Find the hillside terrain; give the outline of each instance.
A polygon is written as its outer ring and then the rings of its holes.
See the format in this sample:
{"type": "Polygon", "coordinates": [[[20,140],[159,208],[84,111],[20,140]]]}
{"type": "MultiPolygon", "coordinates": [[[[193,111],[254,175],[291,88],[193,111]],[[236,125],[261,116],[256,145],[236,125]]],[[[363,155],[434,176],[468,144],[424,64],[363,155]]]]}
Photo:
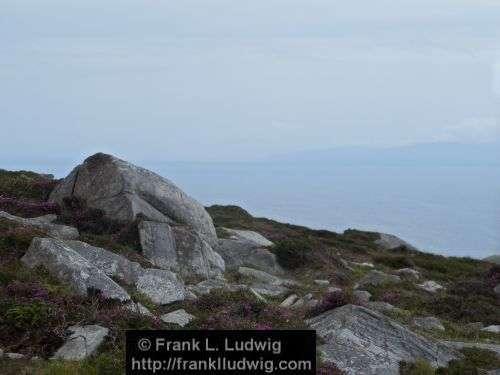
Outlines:
{"type": "Polygon", "coordinates": [[[172,183],[148,171],[108,155],[97,154],[87,159],[63,180],[27,171],[0,171],[0,365],[4,374],[123,374],[124,348],[125,329],[314,329],[318,332],[318,374],[356,374],[360,368],[369,368],[372,374],[399,374],[494,374],[500,367],[500,266],[493,262],[441,256],[422,252],[395,236],[351,229],[341,233],[308,228],[255,217],[238,206],[213,206],[204,208],[172,183]],[[84,347],[85,353],[68,351],[66,344],[76,333],[96,330],[102,336],[95,348],[84,347]],[[360,338],[376,348],[390,346],[384,360],[356,345],[352,337],[360,338]],[[331,337],[342,340],[348,349],[344,352],[334,346],[331,337]],[[75,275],[83,269],[93,276],[89,280],[78,279],[75,275]],[[347,329],[351,337],[340,336],[347,329]]]}

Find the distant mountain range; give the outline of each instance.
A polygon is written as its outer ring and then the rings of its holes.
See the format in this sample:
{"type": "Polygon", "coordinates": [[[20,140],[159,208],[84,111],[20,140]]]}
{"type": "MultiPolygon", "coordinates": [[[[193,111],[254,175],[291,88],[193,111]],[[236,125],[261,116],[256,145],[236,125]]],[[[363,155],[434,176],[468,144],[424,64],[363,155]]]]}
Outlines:
{"type": "Polygon", "coordinates": [[[453,143],[426,143],[400,147],[386,148],[364,147],[347,147],[317,150],[310,150],[271,156],[268,160],[274,162],[313,163],[323,163],[343,165],[412,165],[416,166],[423,165],[464,166],[500,166],[500,143],[465,144],[453,143]]]}

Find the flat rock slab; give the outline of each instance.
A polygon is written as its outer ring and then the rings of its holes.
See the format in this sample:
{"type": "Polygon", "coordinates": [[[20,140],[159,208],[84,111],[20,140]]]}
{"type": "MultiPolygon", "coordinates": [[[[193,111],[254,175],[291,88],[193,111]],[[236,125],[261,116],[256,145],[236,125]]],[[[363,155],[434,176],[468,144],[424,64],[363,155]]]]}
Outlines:
{"type": "Polygon", "coordinates": [[[452,360],[460,358],[460,354],[441,343],[423,337],[412,332],[397,322],[379,313],[361,306],[347,305],[324,313],[307,321],[311,328],[315,329],[317,333],[326,343],[319,348],[326,362],[333,362],[337,367],[348,375],[399,375],[399,362],[414,362],[419,358],[423,359],[436,366],[445,366],[452,360]]]}
{"type": "Polygon", "coordinates": [[[25,226],[29,226],[37,229],[51,237],[66,240],[74,240],[79,238],[79,233],[77,229],[73,227],[64,225],[56,224],[51,223],[55,220],[54,215],[45,215],[40,217],[34,218],[24,218],[12,215],[4,211],[0,211],[0,217],[7,220],[12,221],[25,226]]]}
{"type": "Polygon", "coordinates": [[[148,297],[157,305],[165,305],[177,301],[185,300],[187,294],[183,283],[179,280],[175,274],[167,270],[153,269],[145,269],[138,278],[136,285],[137,290],[148,297]]]}
{"type": "Polygon", "coordinates": [[[264,271],[269,273],[280,274],[284,272],[281,266],[279,265],[275,254],[251,241],[244,239],[219,239],[216,251],[221,255],[225,262],[227,271],[235,271],[241,266],[246,266],[264,271]]]}
{"type": "Polygon", "coordinates": [[[436,282],[431,280],[427,281],[423,282],[425,283],[419,284],[416,286],[430,293],[436,293],[444,289],[444,287],[436,282]]]}
{"type": "Polygon", "coordinates": [[[61,183],[56,186],[49,199],[62,205],[65,198],[75,197],[85,202],[87,207],[102,210],[110,217],[116,220],[124,222],[133,222],[139,215],[153,221],[186,224],[205,237],[211,245],[215,245],[217,238],[212,219],[203,206],[180,189],[172,182],[146,169],[139,167],[110,155],[98,153],[87,158],[82,164],[77,166],[61,183]]]}
{"type": "Polygon", "coordinates": [[[89,289],[93,289],[101,292],[105,298],[116,299],[122,301],[129,301],[130,297],[127,292],[100,269],[95,266],[68,245],[63,241],[49,238],[41,238],[35,237],[26,253],[21,259],[22,262],[31,268],[41,265],[59,280],[67,283],[80,295],[87,296],[89,289]]]}
{"type": "Polygon", "coordinates": [[[188,313],[183,309],[180,309],[163,315],[159,318],[164,322],[167,323],[176,324],[182,327],[184,327],[192,321],[192,320],[196,319],[196,317],[188,313]]]}
{"type": "Polygon", "coordinates": [[[486,327],[485,327],[480,330],[482,331],[492,333],[500,334],[500,325],[491,325],[486,327]]]}
{"type": "Polygon", "coordinates": [[[252,242],[257,246],[268,247],[275,245],[262,235],[254,231],[238,229],[226,228],[221,228],[229,234],[232,239],[241,240],[246,240],[252,242]]]}
{"type": "Polygon", "coordinates": [[[263,283],[272,285],[287,286],[295,286],[299,284],[296,281],[282,278],[274,275],[272,275],[266,272],[247,267],[239,267],[238,272],[240,274],[247,277],[253,278],[263,283]]]}
{"type": "Polygon", "coordinates": [[[93,246],[81,241],[65,241],[66,244],[92,264],[103,271],[107,276],[119,278],[128,284],[134,284],[142,270],[141,266],[137,262],[133,262],[122,256],[102,248],[93,246]]]}
{"type": "Polygon", "coordinates": [[[275,297],[284,294],[289,291],[288,288],[285,287],[281,285],[265,284],[261,283],[251,284],[251,288],[255,291],[261,295],[275,297]]]}
{"type": "Polygon", "coordinates": [[[59,348],[52,358],[57,359],[72,361],[77,361],[82,360],[92,355],[102,343],[108,334],[109,330],[98,325],[89,325],[84,327],[76,326],[69,327],[69,329],[72,333],[68,338],[61,348],[59,348]]]}
{"type": "Polygon", "coordinates": [[[387,284],[394,284],[402,282],[399,276],[389,274],[376,270],[372,270],[363,277],[357,283],[358,287],[369,286],[375,286],[387,284]]]}

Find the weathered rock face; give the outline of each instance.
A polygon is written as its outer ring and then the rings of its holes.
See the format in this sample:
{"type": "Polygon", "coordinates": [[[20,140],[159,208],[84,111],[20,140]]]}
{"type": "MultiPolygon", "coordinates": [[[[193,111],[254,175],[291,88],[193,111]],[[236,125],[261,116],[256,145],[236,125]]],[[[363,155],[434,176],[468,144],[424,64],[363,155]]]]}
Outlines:
{"type": "Polygon", "coordinates": [[[221,256],[213,250],[209,243],[201,236],[187,227],[171,227],[169,224],[149,221],[144,221],[139,224],[139,234],[144,256],[157,266],[166,269],[179,273],[183,276],[197,275],[206,278],[216,277],[222,274],[225,269],[225,263],[221,256]]]}
{"type": "Polygon", "coordinates": [[[347,305],[324,313],[307,321],[311,328],[316,329],[318,335],[327,342],[319,348],[323,355],[325,361],[334,363],[340,369],[349,375],[399,375],[399,361],[414,362],[420,357],[435,366],[446,366],[449,361],[460,358],[460,354],[440,343],[423,337],[412,332],[403,326],[380,313],[372,311],[364,307],[352,305],[347,305]]]}
{"type": "Polygon", "coordinates": [[[69,226],[51,223],[57,218],[55,215],[45,215],[40,217],[34,218],[24,218],[12,215],[4,211],[0,211],[0,218],[15,222],[19,224],[32,227],[37,229],[41,231],[54,238],[63,239],[74,240],[79,237],[79,233],[77,229],[69,226]]]}
{"type": "Polygon", "coordinates": [[[103,271],[107,276],[119,278],[128,284],[134,284],[142,270],[141,266],[137,262],[133,262],[122,256],[102,248],[92,246],[84,242],[78,241],[65,241],[66,245],[86,259],[93,265],[103,271]]]}
{"type": "Polygon", "coordinates": [[[28,267],[33,268],[40,265],[44,266],[49,272],[60,280],[66,282],[72,286],[78,294],[86,296],[90,288],[99,291],[107,298],[123,301],[131,300],[127,292],[101,270],[92,264],[73,249],[62,241],[54,239],[44,238],[34,238],[27,252],[21,259],[28,267]]]}
{"type": "Polygon", "coordinates": [[[251,241],[247,240],[224,239],[220,239],[216,248],[216,251],[221,255],[225,262],[227,271],[235,271],[241,266],[247,266],[259,269],[266,272],[277,274],[281,274],[284,272],[278,263],[275,254],[251,241]]]}
{"type": "Polygon", "coordinates": [[[91,325],[87,326],[73,326],[68,328],[72,333],[61,348],[59,348],[52,358],[56,359],[75,361],[82,360],[93,354],[103,342],[109,331],[108,329],[97,325],[91,325]]]}
{"type": "Polygon", "coordinates": [[[117,220],[128,222],[135,220],[137,215],[140,214],[153,221],[164,222],[176,222],[188,225],[203,236],[212,245],[216,244],[216,232],[211,218],[202,205],[186,194],[170,181],[148,170],[141,168],[110,155],[99,153],[88,158],[80,165],[75,168],[54,190],[50,196],[50,200],[61,204],[64,198],[71,197],[76,197],[85,201],[88,207],[103,210],[111,217],[117,220]]]}
{"type": "Polygon", "coordinates": [[[371,285],[371,286],[375,286],[379,285],[388,284],[400,283],[401,279],[399,276],[387,274],[381,271],[373,270],[364,276],[358,283],[359,287],[371,285]]]}
{"type": "Polygon", "coordinates": [[[368,291],[361,290],[357,290],[353,292],[353,295],[357,303],[361,304],[369,302],[372,296],[368,291]]]}
{"type": "Polygon", "coordinates": [[[186,297],[186,291],[183,284],[174,273],[166,270],[154,269],[145,269],[141,274],[138,279],[136,284],[137,290],[149,297],[152,301],[154,303],[158,305],[165,305],[177,301],[184,300],[186,297]]]}
{"type": "Polygon", "coordinates": [[[268,247],[273,246],[273,243],[266,238],[260,234],[256,232],[247,230],[242,230],[227,228],[221,228],[225,231],[230,235],[231,239],[246,241],[253,242],[256,246],[263,247],[268,247]]]}

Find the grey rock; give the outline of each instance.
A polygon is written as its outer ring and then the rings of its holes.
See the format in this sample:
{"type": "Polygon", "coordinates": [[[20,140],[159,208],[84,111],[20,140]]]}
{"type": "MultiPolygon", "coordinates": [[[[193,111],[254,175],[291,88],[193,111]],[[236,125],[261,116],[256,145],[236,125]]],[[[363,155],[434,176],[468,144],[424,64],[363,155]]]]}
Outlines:
{"type": "Polygon", "coordinates": [[[143,256],[156,266],[162,268],[169,269],[175,272],[178,272],[180,268],[178,262],[174,235],[171,226],[166,223],[147,221],[141,221],[138,226],[140,240],[143,256]]]}
{"type": "Polygon", "coordinates": [[[355,290],[353,293],[353,295],[357,303],[361,304],[369,302],[372,296],[368,291],[360,290],[355,290]]]}
{"type": "Polygon", "coordinates": [[[311,328],[316,330],[318,335],[327,343],[319,348],[326,362],[333,362],[337,367],[348,375],[399,375],[399,362],[413,362],[420,358],[426,360],[434,366],[446,366],[451,360],[458,359],[461,355],[443,344],[433,340],[425,338],[412,332],[397,322],[379,313],[361,306],[347,305],[336,309],[328,311],[307,321],[311,328]]]}
{"type": "Polygon", "coordinates": [[[306,301],[308,301],[312,299],[313,298],[313,294],[312,293],[308,293],[304,295],[303,298],[306,301]]]}
{"type": "Polygon", "coordinates": [[[372,264],[374,263],[366,262],[354,262],[353,261],[349,262],[350,265],[360,267],[373,268],[376,267],[372,264]]]}
{"type": "Polygon", "coordinates": [[[50,273],[61,281],[68,283],[80,295],[86,296],[89,289],[99,290],[106,298],[128,301],[130,297],[127,292],[101,270],[92,264],[64,242],[59,240],[46,238],[40,238],[36,237],[32,241],[30,246],[26,253],[21,259],[24,264],[31,268],[41,265],[45,267],[50,273]]]}
{"type": "Polygon", "coordinates": [[[139,315],[141,315],[149,317],[154,317],[154,314],[151,313],[150,310],[140,303],[136,303],[132,301],[130,301],[123,306],[127,310],[139,315]]]}
{"type": "Polygon", "coordinates": [[[270,273],[279,274],[283,274],[283,269],[278,263],[275,254],[264,248],[260,247],[253,242],[246,240],[224,239],[219,239],[216,251],[221,255],[225,262],[227,271],[236,271],[241,266],[247,266],[261,270],[270,273]]]}
{"type": "Polygon", "coordinates": [[[103,210],[108,216],[123,222],[133,222],[139,214],[153,221],[165,222],[169,223],[176,222],[188,225],[198,232],[202,234],[211,245],[215,245],[217,239],[214,225],[211,218],[202,205],[186,194],[170,181],[148,170],[139,167],[110,155],[99,153],[87,158],[82,164],[77,166],[53,191],[49,199],[62,205],[64,198],[75,197],[84,201],[88,207],[103,210]]]}
{"type": "Polygon", "coordinates": [[[416,327],[426,330],[430,331],[435,330],[441,331],[445,331],[445,328],[439,319],[435,317],[415,317],[411,320],[411,324],[416,327]]]}
{"type": "Polygon", "coordinates": [[[186,297],[186,290],[182,282],[178,279],[176,275],[170,271],[157,269],[145,269],[138,278],[136,285],[137,290],[144,294],[151,299],[151,301],[157,305],[165,305],[177,301],[184,300],[186,297]]]}
{"type": "Polygon", "coordinates": [[[72,333],[63,345],[63,346],[59,348],[52,358],[57,359],[72,361],[77,361],[85,359],[93,354],[103,342],[109,331],[107,328],[95,325],[82,326],[84,327],[77,326],[73,326],[69,328],[72,333]]]}
{"type": "Polygon", "coordinates": [[[420,276],[420,274],[418,271],[411,268],[404,268],[396,271],[397,274],[403,278],[409,280],[415,281],[419,280],[420,276]]]}
{"type": "Polygon", "coordinates": [[[446,341],[442,341],[442,343],[449,347],[450,347],[457,350],[461,350],[464,348],[477,348],[494,352],[500,357],[500,344],[485,343],[473,342],[464,342],[446,341]]]}
{"type": "Polygon", "coordinates": [[[297,301],[298,297],[296,294],[289,295],[286,299],[281,302],[280,307],[289,307],[295,303],[297,301]]]}
{"type": "Polygon", "coordinates": [[[252,295],[259,301],[265,303],[267,303],[267,300],[265,298],[252,288],[250,286],[249,290],[252,295]]]}
{"type": "Polygon", "coordinates": [[[343,292],[342,288],[337,287],[335,286],[331,286],[326,289],[326,293],[334,293],[343,292]]]}
{"type": "Polygon", "coordinates": [[[486,327],[485,327],[480,330],[482,331],[492,333],[498,334],[499,332],[500,334],[500,325],[491,325],[486,327]]]}
{"type": "Polygon", "coordinates": [[[424,283],[416,285],[420,288],[430,293],[436,293],[444,288],[443,286],[434,281],[430,280],[431,281],[425,281],[424,283]]]}
{"type": "Polygon", "coordinates": [[[405,247],[410,250],[417,251],[418,249],[412,245],[405,241],[394,235],[382,233],[379,233],[380,237],[380,239],[376,240],[375,243],[385,250],[392,250],[396,248],[404,246],[405,247]]]}
{"type": "Polygon", "coordinates": [[[25,355],[18,353],[6,353],[5,352],[4,357],[8,359],[15,360],[24,359],[25,357],[25,355]]]}
{"type": "Polygon", "coordinates": [[[374,301],[370,302],[367,302],[367,303],[363,305],[369,309],[380,312],[397,311],[401,311],[402,310],[398,308],[389,303],[380,301],[374,301]]]}
{"type": "Polygon", "coordinates": [[[172,227],[166,223],[147,221],[142,221],[139,225],[139,233],[143,255],[155,265],[162,268],[167,269],[185,276],[197,275],[206,278],[221,276],[225,269],[225,263],[222,257],[212,249],[209,243],[205,241],[204,237],[193,231],[189,227],[179,226],[172,227]]]}
{"type": "Polygon", "coordinates": [[[376,270],[372,270],[361,279],[357,282],[357,287],[370,286],[375,286],[389,284],[393,284],[400,283],[401,279],[399,276],[387,274],[383,272],[376,270]]]}
{"type": "Polygon", "coordinates": [[[222,275],[225,270],[225,263],[223,259],[218,253],[214,251],[210,244],[203,237],[186,227],[173,227],[177,257],[177,261],[180,268],[180,274],[183,276],[197,275],[206,278],[218,277],[222,275]]]}
{"type": "Polygon", "coordinates": [[[64,225],[56,224],[51,223],[58,217],[53,218],[56,215],[46,215],[41,217],[35,218],[24,218],[12,215],[4,211],[0,211],[0,218],[2,218],[25,226],[29,226],[37,229],[51,237],[61,239],[73,240],[79,238],[79,233],[76,228],[64,225]]]}
{"type": "Polygon", "coordinates": [[[306,303],[307,302],[303,299],[305,298],[299,298],[299,299],[289,307],[292,309],[299,309],[303,307],[306,303]]]}
{"type": "Polygon", "coordinates": [[[134,284],[142,270],[141,266],[137,262],[133,262],[122,256],[102,248],[92,246],[84,242],[78,241],[64,241],[68,246],[90,262],[90,263],[104,272],[107,276],[119,278],[128,284],[134,284]]]}
{"type": "Polygon", "coordinates": [[[262,247],[268,247],[273,246],[273,243],[266,238],[260,234],[256,232],[248,230],[242,230],[227,228],[221,228],[229,234],[232,239],[249,241],[254,243],[256,245],[262,247]]]}
{"type": "Polygon", "coordinates": [[[192,320],[196,319],[196,317],[188,313],[183,309],[180,309],[163,315],[159,318],[164,322],[167,323],[176,324],[182,327],[184,327],[192,321],[192,320]]]}
{"type": "Polygon", "coordinates": [[[204,295],[208,294],[214,289],[222,289],[226,287],[227,285],[225,281],[218,279],[209,279],[201,282],[195,285],[188,286],[188,289],[195,293],[196,294],[200,295],[204,295]]]}
{"type": "Polygon", "coordinates": [[[256,284],[252,284],[251,288],[255,291],[261,295],[274,297],[287,293],[289,290],[285,287],[281,285],[270,284],[260,283],[254,283],[256,284]]]}
{"type": "Polygon", "coordinates": [[[327,286],[331,283],[330,282],[329,280],[322,280],[316,279],[318,280],[314,280],[314,282],[316,285],[323,286],[327,286]]]}
{"type": "Polygon", "coordinates": [[[239,267],[238,272],[239,274],[256,279],[264,283],[274,285],[295,286],[299,284],[293,280],[285,279],[272,275],[266,272],[247,267],[239,267]]]}
{"type": "Polygon", "coordinates": [[[312,299],[308,301],[307,301],[305,305],[307,308],[311,309],[316,307],[319,303],[320,302],[316,299],[312,299]]]}

